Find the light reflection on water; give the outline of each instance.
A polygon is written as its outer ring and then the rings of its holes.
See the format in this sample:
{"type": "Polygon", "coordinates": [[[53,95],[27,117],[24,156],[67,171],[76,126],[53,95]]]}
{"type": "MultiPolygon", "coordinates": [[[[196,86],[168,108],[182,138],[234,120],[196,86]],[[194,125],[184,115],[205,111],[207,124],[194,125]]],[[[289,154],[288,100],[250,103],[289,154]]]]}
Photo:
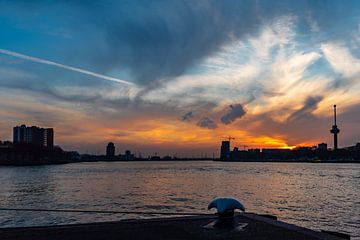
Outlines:
{"type": "MultiPolygon", "coordinates": [[[[112,163],[83,163],[52,166],[20,167],[0,167],[0,207],[10,207],[80,209],[122,210],[172,212],[176,211],[205,213],[208,202],[218,196],[232,196],[241,200],[249,211],[260,213],[269,213],[277,216],[282,220],[313,229],[333,230],[349,233],[356,239],[360,237],[360,164],[318,164],[300,163],[296,164],[280,163],[232,163],[210,162],[116,162],[112,163]]],[[[14,212],[6,211],[0,213],[0,227],[64,224],[85,222],[106,221],[134,218],[160,217],[158,216],[120,215],[102,214],[14,212]]]]}

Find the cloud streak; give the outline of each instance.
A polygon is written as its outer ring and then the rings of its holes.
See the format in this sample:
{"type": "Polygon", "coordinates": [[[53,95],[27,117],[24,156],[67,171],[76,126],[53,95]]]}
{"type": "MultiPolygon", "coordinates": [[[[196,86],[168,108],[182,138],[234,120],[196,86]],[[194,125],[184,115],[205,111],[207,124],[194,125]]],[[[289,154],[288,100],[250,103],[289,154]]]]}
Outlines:
{"type": "Polygon", "coordinates": [[[58,63],[44,59],[30,56],[15,52],[4,49],[0,49],[0,53],[6,55],[34,62],[53,66],[80,73],[88,75],[94,77],[100,78],[104,80],[110,81],[123,84],[130,86],[135,86],[135,84],[134,83],[123,80],[117,78],[104,75],[100,74],[94,72],[71,66],[58,63]]]}

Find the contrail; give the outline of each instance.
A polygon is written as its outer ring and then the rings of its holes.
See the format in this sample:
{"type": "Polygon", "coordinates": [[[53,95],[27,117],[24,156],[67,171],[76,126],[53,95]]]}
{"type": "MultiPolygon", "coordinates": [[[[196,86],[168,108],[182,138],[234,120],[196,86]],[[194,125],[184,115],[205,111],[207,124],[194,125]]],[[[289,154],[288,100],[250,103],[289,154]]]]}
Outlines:
{"type": "Polygon", "coordinates": [[[106,80],[124,84],[133,86],[136,84],[127,81],[112,77],[100,74],[86,70],[79,68],[74,67],[58,63],[44,59],[39,58],[26,55],[11,51],[3,49],[0,48],[0,53],[3,54],[30,61],[45,64],[54,66],[59,67],[64,69],[81,73],[100,78],[106,80]]]}

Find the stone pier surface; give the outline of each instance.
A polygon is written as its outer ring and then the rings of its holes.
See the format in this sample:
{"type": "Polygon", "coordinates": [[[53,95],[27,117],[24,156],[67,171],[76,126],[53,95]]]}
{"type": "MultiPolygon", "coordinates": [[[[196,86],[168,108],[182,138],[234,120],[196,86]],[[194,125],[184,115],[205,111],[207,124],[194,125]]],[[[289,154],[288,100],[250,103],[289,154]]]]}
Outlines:
{"type": "Polygon", "coordinates": [[[125,220],[114,222],[81,224],[35,227],[4,228],[0,229],[0,239],[5,240],[11,240],[34,239],[38,240],[83,239],[90,240],[107,239],[129,239],[133,240],[140,239],[152,239],[156,240],[175,239],[252,239],[256,240],[269,239],[287,239],[296,240],[305,239],[309,240],[316,239],[331,240],[350,239],[345,235],[339,234],[338,236],[328,233],[315,231],[294,225],[275,220],[274,218],[262,216],[251,213],[236,214],[233,218],[219,220],[216,215],[206,215],[186,217],[167,218],[143,220],[125,220]]]}

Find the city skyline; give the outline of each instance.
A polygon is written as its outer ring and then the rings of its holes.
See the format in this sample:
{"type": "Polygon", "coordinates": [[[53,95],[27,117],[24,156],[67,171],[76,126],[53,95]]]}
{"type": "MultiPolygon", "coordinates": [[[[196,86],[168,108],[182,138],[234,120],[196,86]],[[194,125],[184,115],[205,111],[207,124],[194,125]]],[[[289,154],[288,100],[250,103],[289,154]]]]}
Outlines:
{"type": "Polygon", "coordinates": [[[0,1],[0,26],[3,33],[0,41],[0,140],[12,140],[12,132],[8,130],[18,124],[37,125],[54,128],[56,132],[55,144],[67,150],[78,150],[83,153],[104,153],[107,142],[113,142],[121,153],[127,149],[145,154],[174,154],[188,156],[201,152],[210,156],[218,152],[219,142],[231,136],[233,145],[255,148],[292,148],[296,146],[312,146],[325,141],[331,147],[333,137],[329,130],[333,124],[332,105],[338,105],[339,148],[353,145],[359,141],[360,98],[358,94],[360,86],[360,1],[288,1],[199,1],[195,4],[187,1],[122,2],[106,1],[95,3],[47,2],[0,1]]]}
{"type": "MultiPolygon", "coordinates": [[[[221,141],[221,144],[219,158],[223,160],[229,159],[231,154],[236,154],[232,156],[238,156],[238,153],[244,152],[248,152],[252,154],[263,152],[267,155],[267,152],[276,153],[288,153],[281,150],[309,151],[311,152],[316,151],[320,151],[320,153],[329,152],[334,152],[334,154],[340,154],[339,149],[343,154],[347,151],[358,151],[360,143],[358,142],[350,146],[345,146],[343,149],[338,147],[338,135],[340,131],[337,124],[336,104],[333,107],[334,112],[333,117],[333,125],[329,132],[333,135],[333,144],[332,148],[328,148],[328,143],[321,142],[316,145],[309,146],[303,145],[298,145],[293,147],[279,148],[262,148],[257,146],[239,145],[235,144],[231,145],[231,141],[237,139],[229,135],[226,141],[221,141]]],[[[23,124],[13,127],[13,144],[27,144],[34,147],[43,146],[49,148],[54,148],[54,128],[44,128],[36,126],[27,126],[23,124]]],[[[122,146],[125,151],[125,159],[129,160],[137,157],[140,159],[146,159],[146,155],[149,157],[159,157],[156,149],[151,149],[155,152],[147,152],[135,151],[135,153],[131,155],[131,151],[126,146],[122,146]]],[[[113,142],[109,142],[106,147],[104,155],[99,151],[95,153],[98,155],[102,155],[107,157],[107,160],[115,160],[117,156],[121,156],[121,153],[116,153],[116,146],[113,142]]],[[[183,157],[187,158],[191,156],[189,155],[182,156],[168,149],[167,153],[161,156],[169,159],[183,157]]],[[[196,158],[207,158],[211,159],[211,155],[198,149],[191,157],[196,158]]],[[[73,149],[68,153],[80,156],[77,149],[73,149]]],[[[11,146],[11,141],[3,141],[5,146],[11,146]]],[[[212,159],[219,157],[213,151],[212,154],[212,159]]],[[[254,158],[255,156],[249,156],[245,155],[241,157],[243,159],[247,157],[254,158]]],[[[56,147],[61,149],[61,145],[56,147]]],[[[341,156],[348,157],[346,154],[341,156]]],[[[80,154],[84,154],[82,151],[80,154]]],[[[259,156],[256,155],[257,159],[259,156]]]]}

